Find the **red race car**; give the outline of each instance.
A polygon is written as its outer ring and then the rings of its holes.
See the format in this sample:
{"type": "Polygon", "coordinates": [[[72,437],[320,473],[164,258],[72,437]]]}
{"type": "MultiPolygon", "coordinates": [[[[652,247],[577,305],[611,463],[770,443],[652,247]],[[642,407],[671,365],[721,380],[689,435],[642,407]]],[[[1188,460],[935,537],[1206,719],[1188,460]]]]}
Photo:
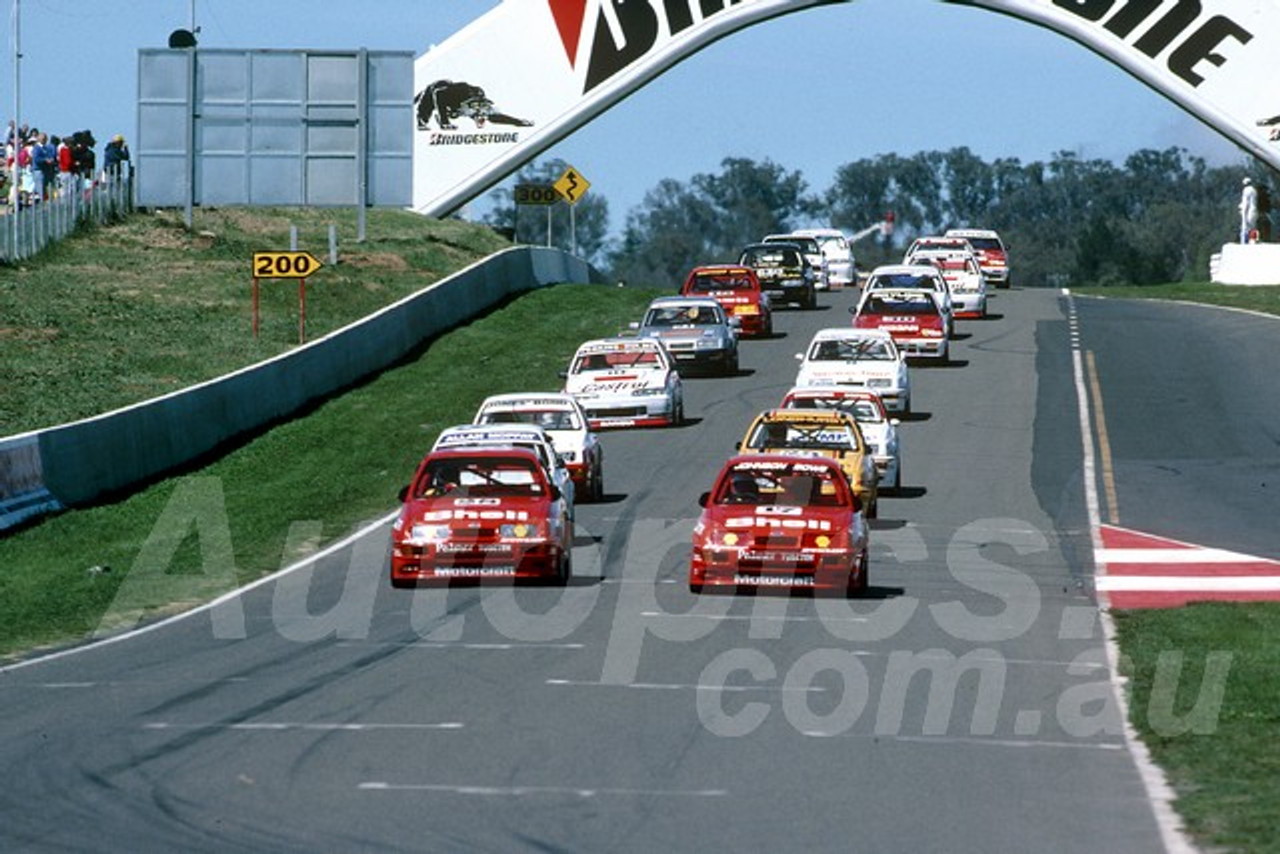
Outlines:
{"type": "Polygon", "coordinates": [[[568,499],[551,481],[535,453],[516,447],[457,448],[429,453],[419,466],[411,483],[400,493],[404,506],[393,526],[390,577],[393,587],[411,587],[422,581],[439,580],[522,579],[567,583],[571,572],[572,519],[568,499]]]}
{"type": "Polygon", "coordinates": [[[770,337],[773,331],[771,304],[768,295],[763,293],[758,277],[752,268],[741,266],[700,266],[694,268],[688,275],[680,292],[684,296],[708,296],[717,300],[729,315],[739,319],[741,332],[744,336],[757,337],[770,337]]]}
{"type": "Polygon", "coordinates": [[[695,528],[689,576],[689,591],[699,594],[706,588],[776,588],[838,591],[847,594],[861,594],[868,586],[868,528],[861,506],[837,460],[800,454],[748,454],[733,457],[724,464],[712,490],[699,498],[704,510],[695,528]]]}
{"type": "Polygon", "coordinates": [[[922,290],[905,289],[901,290],[882,289],[864,292],[857,306],[849,310],[854,313],[853,326],[859,329],[878,329],[888,332],[903,355],[912,358],[928,358],[945,364],[950,361],[948,338],[948,323],[932,294],[922,290]]]}

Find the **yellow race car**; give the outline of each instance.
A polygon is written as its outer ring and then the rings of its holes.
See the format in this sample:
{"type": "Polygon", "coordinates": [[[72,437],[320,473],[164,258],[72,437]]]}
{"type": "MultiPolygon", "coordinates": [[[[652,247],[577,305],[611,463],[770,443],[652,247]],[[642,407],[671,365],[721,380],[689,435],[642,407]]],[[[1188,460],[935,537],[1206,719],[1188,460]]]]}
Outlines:
{"type": "Polygon", "coordinates": [[[873,457],[853,414],[836,410],[803,410],[778,408],[762,412],[755,418],[738,447],[738,453],[803,453],[837,459],[868,519],[877,517],[878,493],[878,474],[873,457]]]}

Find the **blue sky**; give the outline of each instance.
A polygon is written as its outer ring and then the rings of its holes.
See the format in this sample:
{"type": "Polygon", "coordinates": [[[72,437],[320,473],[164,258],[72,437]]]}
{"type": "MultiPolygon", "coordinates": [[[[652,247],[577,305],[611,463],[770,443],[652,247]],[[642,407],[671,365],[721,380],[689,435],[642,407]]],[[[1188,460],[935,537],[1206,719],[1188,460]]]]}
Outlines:
{"type": "MultiPolygon", "coordinates": [[[[767,159],[803,173],[813,191],[825,190],[840,164],[866,157],[966,146],[985,159],[1047,160],[1057,151],[1070,150],[1085,158],[1121,159],[1136,149],[1181,146],[1217,165],[1244,163],[1241,150],[1154,91],[1081,46],[1050,31],[993,12],[931,0],[855,0],[849,3],[807,10],[746,29],[697,53],[544,154],[572,163],[610,203],[611,229],[621,229],[627,212],[664,177],[685,181],[698,172],[716,172],[725,156],[767,159]],[[762,105],[782,99],[795,107],[784,115],[762,105]]],[[[0,118],[14,115],[13,9],[20,11],[22,119],[55,135],[90,127],[101,143],[117,132],[134,136],[137,49],[166,46],[170,31],[188,26],[193,6],[202,47],[384,49],[423,52],[497,4],[495,0],[384,0],[360,4],[312,0],[133,0],[116,4],[72,0],[11,0],[3,16],[6,51],[0,62],[0,118]]],[[[477,216],[488,207],[482,201],[470,210],[477,216]]]]}

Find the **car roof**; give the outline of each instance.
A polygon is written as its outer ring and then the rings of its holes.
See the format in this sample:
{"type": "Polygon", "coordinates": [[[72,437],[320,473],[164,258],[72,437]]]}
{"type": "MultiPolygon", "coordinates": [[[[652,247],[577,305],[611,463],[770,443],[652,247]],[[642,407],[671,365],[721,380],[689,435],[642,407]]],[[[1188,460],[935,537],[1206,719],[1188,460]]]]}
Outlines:
{"type": "Polygon", "coordinates": [[[601,352],[639,350],[650,350],[663,351],[663,345],[654,338],[625,337],[616,336],[612,337],[588,340],[580,345],[576,352],[580,354],[586,352],[601,352]]]}
{"type": "Polygon", "coordinates": [[[774,468],[789,464],[796,464],[820,466],[829,469],[832,477],[838,476],[843,477],[843,469],[839,460],[833,457],[811,455],[807,454],[781,452],[783,453],[758,453],[736,454],[727,459],[721,469],[721,473],[740,466],[757,466],[763,468],[774,468]]]}
{"type": "Polygon", "coordinates": [[[704,307],[720,309],[720,303],[712,297],[698,296],[665,296],[653,299],[649,304],[648,309],[663,307],[704,307]]]}
{"type": "Polygon", "coordinates": [[[553,392],[517,392],[492,395],[484,399],[481,404],[480,409],[495,409],[507,407],[561,407],[567,409],[578,409],[580,405],[575,398],[568,394],[553,392]]]}
{"type": "Polygon", "coordinates": [[[863,387],[855,388],[836,386],[804,386],[792,386],[783,396],[783,400],[799,398],[827,398],[843,400],[874,400],[883,408],[883,397],[878,390],[863,387]]]}
{"type": "Polygon", "coordinates": [[[885,275],[904,274],[935,276],[939,274],[937,268],[930,264],[905,264],[897,264],[883,265],[873,268],[868,278],[881,274],[885,275]]]}
{"type": "Polygon", "coordinates": [[[775,407],[759,413],[752,423],[767,421],[783,421],[838,422],[846,425],[851,420],[856,423],[856,419],[850,413],[832,409],[798,409],[783,407],[775,407]]]}
{"type": "Polygon", "coordinates": [[[810,342],[821,340],[834,340],[860,338],[877,338],[892,341],[891,333],[881,329],[863,329],[852,327],[832,327],[818,330],[813,336],[810,342]]]}
{"type": "Polygon", "coordinates": [[[798,252],[802,249],[798,244],[788,241],[760,241],[748,244],[742,247],[742,252],[759,249],[776,250],[782,247],[792,247],[798,252]]]}
{"type": "Polygon", "coordinates": [[[945,236],[952,237],[977,237],[998,238],[998,232],[990,229],[966,228],[947,229],[945,236]]]}
{"type": "Polygon", "coordinates": [[[937,302],[930,292],[916,288],[893,288],[888,287],[868,292],[867,297],[874,295],[877,299],[904,302],[926,302],[930,305],[937,307],[937,302]]]}
{"type": "Polygon", "coordinates": [[[499,446],[457,446],[430,451],[425,457],[423,463],[435,459],[454,459],[458,460],[506,458],[513,457],[528,461],[536,467],[541,469],[541,461],[533,450],[521,447],[499,446]]]}
{"type": "Polygon", "coordinates": [[[442,430],[436,440],[437,445],[443,441],[461,440],[499,443],[513,441],[534,441],[551,444],[553,441],[545,429],[539,425],[518,423],[514,424],[489,425],[483,424],[455,425],[442,430]]]}
{"type": "Polygon", "coordinates": [[[724,265],[703,265],[694,267],[690,272],[689,276],[700,275],[749,275],[754,277],[756,274],[754,268],[738,264],[726,264],[724,265]]]}

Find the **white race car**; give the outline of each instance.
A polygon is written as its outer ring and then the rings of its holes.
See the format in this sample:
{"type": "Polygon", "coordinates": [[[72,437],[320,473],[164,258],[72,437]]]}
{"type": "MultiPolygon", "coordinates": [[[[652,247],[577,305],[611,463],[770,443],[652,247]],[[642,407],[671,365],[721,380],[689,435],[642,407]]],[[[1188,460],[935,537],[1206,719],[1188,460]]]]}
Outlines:
{"type": "Polygon", "coordinates": [[[684,420],[682,383],[669,354],[660,342],[653,339],[620,337],[588,341],[580,346],[563,375],[566,381],[564,392],[576,398],[586,411],[589,424],[593,429],[640,426],[679,425],[684,420]]]}
{"type": "Polygon", "coordinates": [[[888,412],[909,413],[911,409],[911,387],[907,363],[888,332],[876,329],[826,328],[815,333],[806,351],[796,356],[801,362],[794,385],[798,387],[825,388],[870,389],[880,395],[888,412]]]}
{"type": "Polygon", "coordinates": [[[541,427],[528,424],[496,425],[484,425],[472,424],[447,428],[441,432],[432,448],[432,452],[462,448],[477,448],[506,447],[523,448],[533,451],[546,471],[549,480],[557,486],[572,509],[575,496],[575,487],[569,470],[558,454],[551,436],[541,427]]]}
{"type": "Polygon", "coordinates": [[[590,429],[586,412],[573,396],[561,393],[509,393],[490,396],[483,401],[474,418],[476,423],[486,425],[531,424],[542,427],[553,439],[556,451],[567,467],[578,490],[579,495],[589,500],[599,500],[604,496],[603,447],[596,433],[590,429]]]}
{"type": "Polygon", "coordinates": [[[907,264],[931,264],[939,269],[950,290],[954,318],[985,318],[987,313],[987,290],[986,279],[975,256],[970,250],[924,249],[908,257],[907,264]]]}
{"type": "Polygon", "coordinates": [[[781,407],[800,409],[835,409],[851,413],[857,421],[879,474],[879,489],[897,492],[901,484],[901,451],[897,428],[900,419],[889,417],[880,394],[869,389],[798,387],[788,391],[781,402],[781,407]]]}

